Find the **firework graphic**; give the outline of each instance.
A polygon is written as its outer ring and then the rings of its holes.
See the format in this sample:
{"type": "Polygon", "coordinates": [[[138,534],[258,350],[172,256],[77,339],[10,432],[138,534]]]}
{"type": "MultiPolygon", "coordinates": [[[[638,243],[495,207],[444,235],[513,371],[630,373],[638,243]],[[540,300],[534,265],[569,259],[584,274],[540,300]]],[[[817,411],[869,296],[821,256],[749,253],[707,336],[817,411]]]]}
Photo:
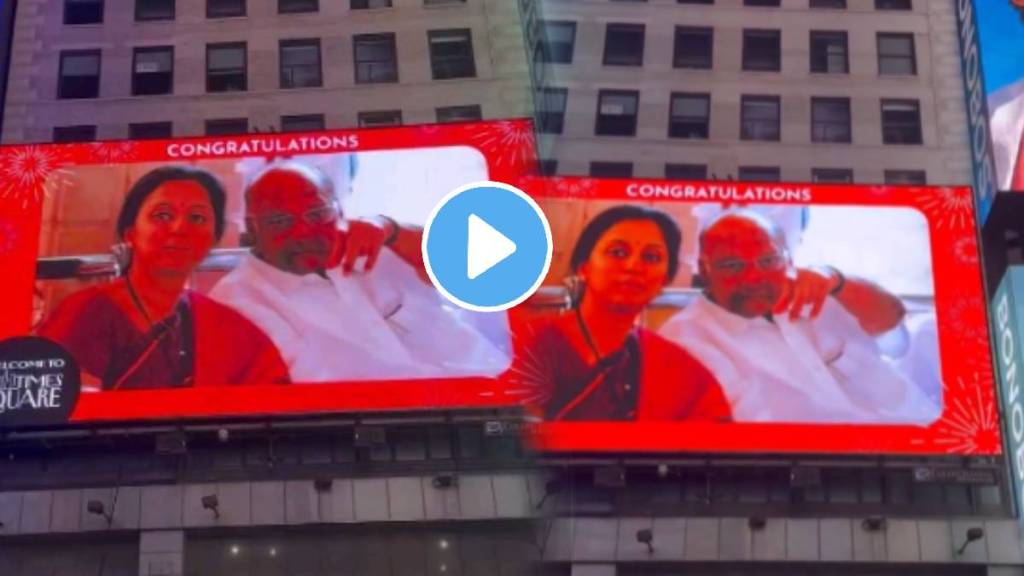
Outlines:
{"type": "Polygon", "coordinates": [[[116,141],[114,142],[96,142],[89,145],[90,155],[94,162],[106,164],[118,163],[133,159],[137,153],[137,143],[130,141],[116,141]]]}
{"type": "Polygon", "coordinates": [[[978,248],[976,239],[972,236],[966,236],[957,240],[953,246],[953,253],[959,263],[971,266],[976,266],[979,261],[978,248]]]}
{"type": "Polygon", "coordinates": [[[986,328],[987,324],[982,304],[978,299],[955,295],[949,302],[939,310],[940,333],[955,335],[960,342],[986,341],[988,336],[986,328]]]}
{"type": "Polygon", "coordinates": [[[911,191],[919,207],[926,213],[930,221],[934,222],[939,229],[946,228],[952,230],[961,230],[969,227],[972,220],[973,208],[973,200],[969,189],[943,188],[911,191]]]}
{"type": "Polygon", "coordinates": [[[552,192],[558,197],[573,198],[579,198],[592,197],[596,195],[598,184],[597,180],[590,178],[547,178],[547,185],[552,192]]]}
{"type": "Polygon", "coordinates": [[[524,165],[530,158],[533,148],[533,132],[529,123],[524,122],[502,121],[489,126],[486,130],[476,129],[471,136],[472,141],[488,155],[495,157],[495,166],[515,167],[524,165]]]}
{"type": "Polygon", "coordinates": [[[59,192],[71,182],[71,173],[66,167],[69,163],[52,148],[37,146],[11,147],[5,151],[0,151],[0,198],[14,199],[21,202],[23,208],[27,208],[30,204],[41,202],[44,196],[49,196],[59,192]]]}
{"type": "Polygon", "coordinates": [[[955,388],[945,397],[953,399],[944,412],[942,419],[935,424],[935,431],[938,437],[934,442],[939,448],[949,454],[993,453],[998,451],[1000,444],[999,424],[993,393],[994,384],[990,374],[986,375],[976,373],[967,379],[957,378],[955,388]]]}
{"type": "Polygon", "coordinates": [[[12,222],[5,220],[0,220],[0,256],[7,255],[13,251],[15,243],[17,240],[17,229],[12,222]]]}

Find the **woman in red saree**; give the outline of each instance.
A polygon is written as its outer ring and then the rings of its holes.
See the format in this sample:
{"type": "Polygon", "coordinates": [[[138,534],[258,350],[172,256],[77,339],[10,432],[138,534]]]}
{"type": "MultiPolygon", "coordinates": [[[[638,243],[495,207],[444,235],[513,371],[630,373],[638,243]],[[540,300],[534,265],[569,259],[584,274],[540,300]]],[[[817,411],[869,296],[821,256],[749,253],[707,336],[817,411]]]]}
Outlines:
{"type": "Polygon", "coordinates": [[[676,223],[662,211],[624,204],[602,212],[584,228],[572,253],[570,265],[578,285],[571,309],[555,318],[527,326],[519,343],[512,375],[537,389],[537,404],[547,421],[730,420],[732,414],[721,388],[709,371],[688,353],[655,333],[637,325],[640,314],[674,277],[678,269],[681,233],[676,223]]]}
{"type": "Polygon", "coordinates": [[[223,234],[225,197],[223,186],[208,172],[187,167],[167,166],[148,172],[133,185],[123,202],[117,222],[117,235],[130,252],[126,273],[113,282],[71,294],[53,311],[38,331],[39,335],[54,340],[66,348],[79,364],[84,389],[114,390],[222,385],[288,383],[288,371],[276,348],[262,331],[235,311],[187,288],[189,276],[223,234]]]}

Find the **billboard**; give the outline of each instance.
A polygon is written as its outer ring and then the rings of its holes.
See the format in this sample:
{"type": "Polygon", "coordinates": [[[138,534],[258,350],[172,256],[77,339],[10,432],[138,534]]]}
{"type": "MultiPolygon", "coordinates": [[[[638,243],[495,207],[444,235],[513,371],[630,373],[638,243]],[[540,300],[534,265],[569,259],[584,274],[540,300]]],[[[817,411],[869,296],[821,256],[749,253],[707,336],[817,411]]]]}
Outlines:
{"type": "Polygon", "coordinates": [[[1020,41],[1024,36],[1024,3],[1019,0],[954,0],[957,12],[972,154],[974,160],[975,186],[979,204],[979,215],[982,222],[987,218],[994,194],[1000,191],[1024,190],[1024,150],[1021,145],[1024,138],[1024,44],[1020,41]]]}
{"type": "Polygon", "coordinates": [[[999,429],[970,189],[688,182],[553,178],[529,180],[527,186],[549,217],[555,246],[551,271],[541,292],[517,312],[512,379],[531,394],[540,446],[553,452],[707,452],[965,454],[999,454],[999,429]]]}
{"type": "Polygon", "coordinates": [[[1004,277],[992,301],[1000,396],[1007,423],[1006,430],[1009,436],[1007,443],[1013,496],[1019,509],[1024,500],[1024,437],[1024,397],[1021,393],[1022,382],[1021,363],[1024,358],[1021,353],[1021,328],[1024,324],[1024,303],[1020,299],[1024,285],[1024,267],[1011,266],[1004,277]]]}
{"type": "Polygon", "coordinates": [[[515,181],[533,162],[532,126],[524,120],[357,130],[154,141],[122,141],[0,147],[0,289],[0,427],[196,417],[507,406],[515,403],[496,378],[510,366],[511,344],[507,314],[474,314],[449,305],[430,284],[423,270],[420,242],[423,223],[436,202],[455,187],[481,180],[515,181]]]}

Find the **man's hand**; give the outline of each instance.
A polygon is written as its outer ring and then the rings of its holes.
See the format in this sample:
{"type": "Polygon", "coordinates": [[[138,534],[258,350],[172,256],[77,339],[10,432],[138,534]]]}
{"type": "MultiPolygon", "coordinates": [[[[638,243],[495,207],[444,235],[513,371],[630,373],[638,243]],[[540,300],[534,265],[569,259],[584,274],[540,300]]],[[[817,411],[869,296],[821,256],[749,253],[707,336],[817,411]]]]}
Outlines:
{"type": "Polygon", "coordinates": [[[801,317],[805,307],[812,306],[809,318],[814,319],[821,313],[825,301],[842,282],[841,277],[833,271],[821,269],[797,269],[795,277],[791,278],[786,291],[773,312],[777,314],[782,314],[788,310],[790,319],[795,320],[801,317]]]}
{"type": "Polygon", "coordinates": [[[342,272],[347,275],[354,270],[359,259],[366,257],[363,271],[370,271],[375,265],[381,250],[385,248],[385,242],[393,233],[392,224],[383,218],[370,218],[348,220],[348,230],[345,235],[344,250],[341,261],[342,272]]]}

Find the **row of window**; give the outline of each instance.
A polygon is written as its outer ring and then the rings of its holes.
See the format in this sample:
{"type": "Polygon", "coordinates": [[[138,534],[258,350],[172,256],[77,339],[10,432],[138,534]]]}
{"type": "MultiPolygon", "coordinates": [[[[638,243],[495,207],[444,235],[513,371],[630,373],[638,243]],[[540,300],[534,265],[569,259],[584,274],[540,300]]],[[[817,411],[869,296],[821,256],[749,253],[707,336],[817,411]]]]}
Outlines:
{"type": "MultiPolygon", "coordinates": [[[[599,90],[595,128],[595,136],[635,136],[637,131],[639,91],[629,90],[599,90]]],[[[673,93],[670,102],[668,137],[684,139],[708,139],[710,132],[711,95],[707,93],[673,93]]],[[[825,97],[811,97],[811,141],[822,143],[852,143],[852,123],[851,102],[849,98],[825,97]]],[[[746,95],[741,97],[740,139],[750,141],[781,141],[781,98],[777,96],[746,95]]],[[[908,99],[881,99],[882,140],[884,144],[911,145],[923,143],[920,101],[908,99]]],[[[544,133],[559,134],[563,132],[568,93],[566,88],[543,88],[538,99],[538,129],[544,133]]]]}
{"type": "MultiPolygon", "coordinates": [[[[471,78],[477,76],[471,32],[468,28],[427,31],[432,77],[436,80],[471,78]]],[[[352,37],[355,80],[356,84],[397,83],[399,79],[395,33],[358,34],[352,37]]],[[[323,86],[321,40],[314,38],[281,40],[279,44],[280,87],[285,89],[323,86]]],[[[248,52],[246,42],[208,43],[206,47],[206,91],[211,93],[245,91],[248,87],[248,52]]],[[[132,62],[132,95],[156,95],[173,93],[174,77],[174,46],[148,46],[134,48],[132,62]]],[[[87,50],[69,50],[60,52],[58,99],[95,98],[99,96],[102,54],[99,49],[87,50]]]]}
{"type": "MultiPolygon", "coordinates": [[[[643,66],[646,28],[644,24],[608,23],[606,27],[603,57],[603,64],[607,66],[643,66]]],[[[711,69],[713,64],[714,29],[709,27],[677,26],[674,34],[673,67],[685,69],[711,69]]],[[[810,71],[814,73],[849,74],[849,51],[848,34],[844,31],[811,31],[809,41],[810,71]]],[[[878,71],[879,75],[917,75],[915,40],[913,33],[887,33],[876,35],[878,71]]],[[[745,29],[743,33],[742,70],[776,72],[781,71],[781,30],[745,29]]],[[[547,21],[543,23],[545,46],[537,51],[535,57],[542,62],[558,64],[571,64],[573,59],[576,37],[576,23],[571,21],[547,21]]]]}
{"type": "MultiPolygon", "coordinates": [[[[321,130],[325,129],[325,116],[321,114],[281,115],[280,124],[280,132],[296,132],[321,130]]],[[[461,105],[435,108],[436,122],[443,123],[478,121],[482,119],[482,108],[478,105],[461,105]]],[[[395,126],[403,125],[402,110],[378,110],[357,113],[358,127],[365,128],[395,126]]],[[[208,119],[205,123],[205,136],[221,136],[243,134],[250,132],[249,122],[247,118],[208,119]]],[[[173,137],[173,124],[169,122],[150,122],[129,124],[128,137],[132,139],[163,139],[173,137]]],[[[96,140],[97,127],[93,125],[55,126],[52,137],[54,143],[83,142],[96,140]]]]}
{"type": "MultiPolygon", "coordinates": [[[[664,169],[664,178],[672,180],[709,180],[708,165],[703,164],[666,163],[664,169]]],[[[634,175],[633,162],[594,161],[589,164],[589,175],[594,177],[609,178],[632,178],[634,175]]],[[[740,166],[737,174],[739,181],[756,182],[781,182],[781,169],[777,166],[740,166]]],[[[811,181],[816,183],[845,184],[854,183],[854,171],[848,168],[811,168],[811,181]]],[[[925,185],[927,180],[925,170],[884,170],[884,179],[886,184],[895,185],[925,185]]],[[[548,175],[556,175],[558,166],[557,160],[542,160],[540,168],[542,173],[548,175]]],[[[717,174],[711,174],[710,180],[721,180],[717,174]]]]}
{"type": "MultiPolygon", "coordinates": [[[[105,0],[64,0],[64,23],[69,25],[92,24],[102,23],[104,19],[105,0]]],[[[176,17],[176,0],[134,0],[134,17],[136,21],[149,21],[172,20],[176,17]]],[[[206,0],[206,18],[240,17],[247,15],[247,0],[206,0]]],[[[319,0],[276,0],[278,14],[310,13],[319,11],[319,0]]],[[[349,0],[349,5],[352,10],[387,8],[392,7],[392,0],[349,0]]],[[[425,6],[456,4],[464,4],[467,0],[422,0],[425,6]]]]}
{"type": "MultiPolygon", "coordinates": [[[[875,0],[874,5],[876,10],[901,10],[908,11],[913,9],[912,0],[875,0]]],[[[847,5],[847,0],[808,0],[810,8],[846,9],[847,5]]],[[[781,7],[781,0],[744,0],[744,6],[767,7],[781,7]]],[[[713,5],[716,0],[675,0],[680,4],[690,4],[713,5]]]]}

